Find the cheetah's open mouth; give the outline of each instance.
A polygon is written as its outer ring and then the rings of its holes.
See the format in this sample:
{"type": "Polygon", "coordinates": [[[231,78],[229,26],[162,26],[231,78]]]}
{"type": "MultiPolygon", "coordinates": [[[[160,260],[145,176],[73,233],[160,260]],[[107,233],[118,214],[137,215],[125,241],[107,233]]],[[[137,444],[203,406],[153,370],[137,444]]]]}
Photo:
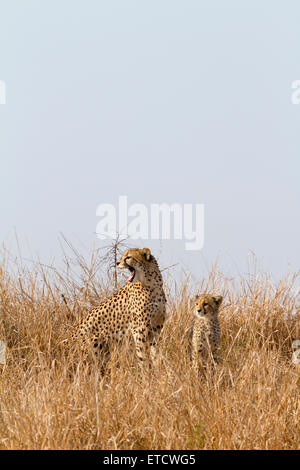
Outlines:
{"type": "Polygon", "coordinates": [[[130,275],[128,279],[127,278],[127,282],[133,282],[133,280],[135,276],[135,269],[132,267],[130,267],[128,268],[131,274],[130,275]]]}

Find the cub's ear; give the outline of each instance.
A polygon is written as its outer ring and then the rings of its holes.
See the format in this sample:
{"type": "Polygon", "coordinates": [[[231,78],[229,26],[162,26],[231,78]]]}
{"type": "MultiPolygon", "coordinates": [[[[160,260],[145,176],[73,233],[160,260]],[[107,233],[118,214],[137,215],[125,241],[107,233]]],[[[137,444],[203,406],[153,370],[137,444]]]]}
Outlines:
{"type": "Polygon", "coordinates": [[[142,254],[148,262],[149,261],[153,258],[152,257],[151,252],[149,248],[143,248],[141,251],[142,254]]]}
{"type": "Polygon", "coordinates": [[[223,298],[222,296],[214,296],[213,298],[217,305],[218,306],[220,306],[221,302],[222,302],[223,298]]]}
{"type": "Polygon", "coordinates": [[[196,301],[199,297],[199,295],[195,295],[192,300],[194,301],[192,302],[196,302],[196,301]]]}

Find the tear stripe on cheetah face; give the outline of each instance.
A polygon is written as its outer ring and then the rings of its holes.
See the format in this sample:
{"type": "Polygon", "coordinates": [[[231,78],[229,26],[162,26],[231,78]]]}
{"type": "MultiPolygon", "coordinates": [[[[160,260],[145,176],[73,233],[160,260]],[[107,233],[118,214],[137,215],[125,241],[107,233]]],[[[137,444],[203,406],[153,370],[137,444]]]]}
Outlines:
{"type": "Polygon", "coordinates": [[[192,330],[192,359],[194,367],[198,366],[199,361],[213,359],[216,363],[216,353],[219,345],[220,337],[220,331],[218,317],[219,308],[223,299],[221,296],[213,296],[206,294],[196,296],[194,308],[194,314],[195,318],[192,330]]]}
{"type": "Polygon", "coordinates": [[[125,252],[117,263],[117,265],[121,270],[128,269],[130,272],[130,276],[127,281],[131,283],[141,282],[143,286],[149,286],[153,284],[157,285],[158,282],[162,287],[162,278],[156,261],[147,247],[142,249],[130,249],[125,252]]]}
{"type": "Polygon", "coordinates": [[[221,305],[223,298],[222,296],[215,296],[204,294],[199,296],[197,295],[195,299],[195,303],[194,314],[196,318],[212,318],[218,315],[219,307],[221,305]]]}
{"type": "Polygon", "coordinates": [[[80,344],[81,349],[93,349],[103,362],[107,360],[110,342],[117,343],[130,334],[134,339],[138,358],[150,365],[150,358],[149,349],[155,347],[165,320],[166,300],[163,288],[163,283],[158,264],[148,248],[140,250],[136,249],[127,250],[122,256],[118,263],[118,267],[125,268],[132,267],[135,271],[134,279],[116,292],[113,296],[103,301],[85,317],[72,336],[73,340],[80,344]]]}

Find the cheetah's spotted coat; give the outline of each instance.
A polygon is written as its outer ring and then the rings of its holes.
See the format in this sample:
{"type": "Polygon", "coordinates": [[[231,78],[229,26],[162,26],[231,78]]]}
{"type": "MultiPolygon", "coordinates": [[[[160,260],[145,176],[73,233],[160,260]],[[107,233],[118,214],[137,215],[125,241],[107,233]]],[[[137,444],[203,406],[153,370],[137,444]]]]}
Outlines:
{"type": "Polygon", "coordinates": [[[198,368],[199,364],[205,365],[205,363],[211,361],[216,362],[217,358],[216,355],[220,339],[220,329],[218,319],[218,315],[219,307],[222,301],[222,297],[203,294],[204,295],[196,296],[194,310],[194,315],[195,317],[191,335],[192,355],[192,360],[194,368],[198,368]]]}
{"type": "Polygon", "coordinates": [[[147,247],[143,249],[131,249],[126,251],[117,264],[119,268],[129,270],[131,274],[126,285],[120,289],[111,297],[103,301],[88,314],[74,332],[72,339],[80,344],[81,349],[93,349],[97,356],[101,359],[102,365],[107,361],[111,343],[116,343],[131,335],[134,340],[138,358],[151,366],[150,349],[152,358],[156,355],[155,347],[165,320],[166,299],[164,294],[162,277],[157,262],[147,247]]]}

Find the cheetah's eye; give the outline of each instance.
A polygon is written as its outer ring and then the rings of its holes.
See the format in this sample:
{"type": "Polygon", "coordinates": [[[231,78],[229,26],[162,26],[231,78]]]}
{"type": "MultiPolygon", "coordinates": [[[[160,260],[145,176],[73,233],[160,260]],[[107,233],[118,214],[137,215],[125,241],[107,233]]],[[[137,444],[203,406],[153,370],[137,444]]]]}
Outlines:
{"type": "Polygon", "coordinates": [[[204,303],[203,306],[205,307],[209,305],[208,303],[204,303]]]}

